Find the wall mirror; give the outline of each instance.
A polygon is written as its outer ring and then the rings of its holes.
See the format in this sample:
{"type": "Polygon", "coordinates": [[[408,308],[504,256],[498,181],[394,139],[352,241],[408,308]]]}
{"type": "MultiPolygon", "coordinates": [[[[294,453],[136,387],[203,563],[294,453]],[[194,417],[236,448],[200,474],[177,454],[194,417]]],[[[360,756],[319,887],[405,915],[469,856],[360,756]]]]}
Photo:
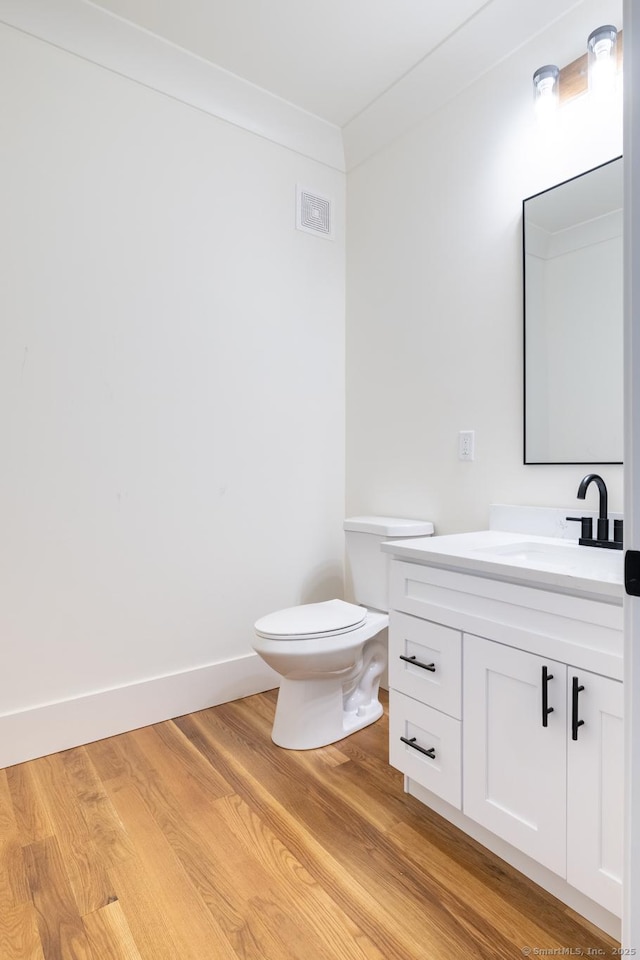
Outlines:
{"type": "Polygon", "coordinates": [[[623,441],[623,161],[622,156],[523,201],[525,390],[524,395],[524,463],[622,463],[623,441]]]}

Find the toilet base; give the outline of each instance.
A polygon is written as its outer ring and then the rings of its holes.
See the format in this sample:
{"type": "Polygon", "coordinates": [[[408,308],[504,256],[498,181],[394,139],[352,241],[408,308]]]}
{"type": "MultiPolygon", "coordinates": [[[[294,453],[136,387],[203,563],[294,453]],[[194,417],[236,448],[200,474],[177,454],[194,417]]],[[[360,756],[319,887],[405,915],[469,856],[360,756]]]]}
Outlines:
{"type": "Polygon", "coordinates": [[[355,677],[350,670],[348,676],[338,675],[303,680],[282,678],[272,733],[272,742],[283,748],[297,750],[314,749],[336,742],[378,720],[383,715],[383,708],[378,699],[379,680],[386,664],[386,657],[383,645],[375,642],[367,647],[365,657],[366,667],[355,677]]]}
{"type": "Polygon", "coordinates": [[[383,715],[383,706],[376,698],[376,701],[349,713],[345,712],[343,718],[344,735],[346,736],[359,730],[366,726],[375,722],[383,715]]]}

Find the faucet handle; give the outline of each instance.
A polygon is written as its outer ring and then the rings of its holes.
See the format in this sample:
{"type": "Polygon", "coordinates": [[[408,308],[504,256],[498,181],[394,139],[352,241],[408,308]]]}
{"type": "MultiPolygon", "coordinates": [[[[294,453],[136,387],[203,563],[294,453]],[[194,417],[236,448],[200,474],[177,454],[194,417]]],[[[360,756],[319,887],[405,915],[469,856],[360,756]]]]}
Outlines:
{"type": "Polygon", "coordinates": [[[586,517],[566,517],[567,521],[581,522],[581,532],[580,539],[593,539],[593,521],[591,517],[586,517]]]}
{"type": "Polygon", "coordinates": [[[619,543],[623,542],[623,519],[614,519],[614,542],[619,543]]]}

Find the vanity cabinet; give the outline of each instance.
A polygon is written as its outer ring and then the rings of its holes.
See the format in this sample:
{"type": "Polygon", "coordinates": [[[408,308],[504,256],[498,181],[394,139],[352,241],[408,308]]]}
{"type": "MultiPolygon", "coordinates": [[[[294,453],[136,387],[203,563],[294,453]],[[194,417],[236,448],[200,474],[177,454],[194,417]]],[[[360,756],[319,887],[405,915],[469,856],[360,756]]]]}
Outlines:
{"type": "Polygon", "coordinates": [[[465,774],[464,813],[562,877],[613,913],[619,913],[622,870],[622,788],[623,766],[622,686],[620,682],[481,638],[464,635],[464,709],[465,727],[463,761],[465,774]]]}
{"type": "MultiPolygon", "coordinates": [[[[506,843],[515,853],[510,862],[527,872],[527,859],[518,858],[517,850],[617,917],[621,912],[623,791],[622,658],[622,605],[394,559],[390,576],[389,677],[390,763],[405,773],[405,789],[427,803],[474,835],[473,823],[506,843]]],[[[548,888],[558,895],[557,881],[549,880],[548,888]]],[[[565,902],[575,903],[570,891],[565,902]]]]}

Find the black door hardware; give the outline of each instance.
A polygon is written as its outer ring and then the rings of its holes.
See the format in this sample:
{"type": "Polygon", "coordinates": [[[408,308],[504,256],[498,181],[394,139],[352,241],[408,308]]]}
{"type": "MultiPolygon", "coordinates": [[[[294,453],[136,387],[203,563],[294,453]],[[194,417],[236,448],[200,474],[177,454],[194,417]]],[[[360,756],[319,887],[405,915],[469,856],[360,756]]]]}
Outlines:
{"type": "Polygon", "coordinates": [[[542,667],[542,727],[548,727],[548,714],[554,712],[554,708],[548,706],[548,682],[554,678],[553,674],[550,674],[546,665],[542,667]]]}
{"type": "Polygon", "coordinates": [[[435,759],[435,748],[426,749],[417,744],[415,737],[408,739],[404,737],[400,737],[400,740],[407,745],[425,755],[431,759],[435,759]]]}
{"type": "Polygon", "coordinates": [[[409,657],[409,656],[400,655],[400,659],[411,664],[431,672],[436,672],[436,668],[434,663],[426,664],[417,660],[415,655],[409,657]]]}
{"type": "Polygon", "coordinates": [[[578,728],[584,724],[584,720],[578,719],[579,711],[579,693],[584,690],[584,686],[579,684],[579,679],[573,676],[572,681],[572,740],[577,741],[578,739],[578,728]]]}
{"type": "Polygon", "coordinates": [[[625,555],[624,573],[626,593],[631,596],[640,596],[640,551],[628,550],[625,555]]]}

